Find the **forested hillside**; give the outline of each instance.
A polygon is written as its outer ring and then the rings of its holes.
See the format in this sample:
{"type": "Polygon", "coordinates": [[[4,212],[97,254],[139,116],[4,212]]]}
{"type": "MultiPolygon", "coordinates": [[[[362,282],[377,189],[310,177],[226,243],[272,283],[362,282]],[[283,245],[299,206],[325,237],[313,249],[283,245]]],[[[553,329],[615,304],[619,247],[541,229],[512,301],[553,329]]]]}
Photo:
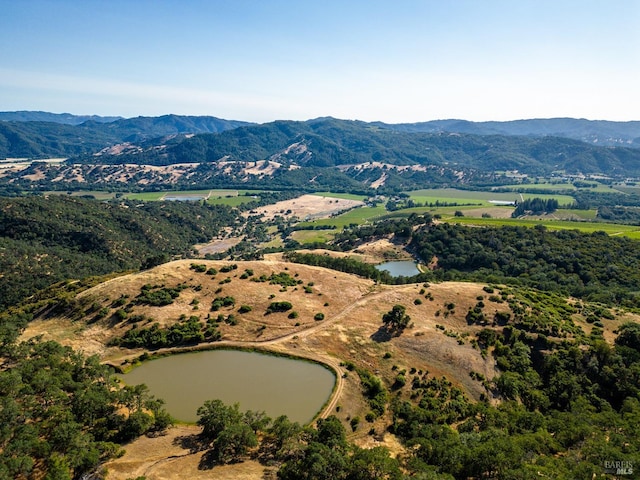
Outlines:
{"type": "Polygon", "coordinates": [[[119,271],[146,268],[169,260],[172,256],[188,254],[196,243],[208,241],[221,232],[223,228],[242,223],[237,211],[227,206],[200,205],[190,202],[110,203],[60,196],[0,199],[0,289],[3,293],[0,299],[0,310],[44,287],[65,279],[76,279],[119,271]]]}
{"type": "MultiPolygon", "coordinates": [[[[166,115],[159,117],[140,117],[104,123],[90,120],[78,125],[44,122],[0,122],[0,157],[22,158],[73,157],[73,163],[169,165],[183,163],[213,164],[221,160],[247,162],[269,160],[298,167],[333,167],[377,162],[401,166],[419,166],[462,171],[468,178],[475,171],[487,175],[496,171],[514,170],[533,175],[542,175],[559,170],[574,174],[602,173],[613,176],[640,176],[640,149],[617,147],[605,148],[573,139],[581,136],[575,132],[594,125],[563,119],[542,123],[535,121],[477,128],[457,128],[465,122],[442,121],[411,125],[392,125],[322,118],[303,122],[281,121],[258,125],[209,117],[192,117],[166,115]]],[[[624,125],[596,124],[613,135],[619,130],[633,136],[635,124],[624,125]]],[[[417,174],[412,169],[398,174],[403,178],[417,174]]],[[[620,141],[613,144],[627,146],[634,143],[620,141]]]]}
{"type": "Polygon", "coordinates": [[[516,170],[530,174],[547,174],[555,170],[565,170],[570,173],[585,173],[606,172],[610,175],[640,175],[640,150],[624,148],[608,148],[596,147],[580,141],[556,137],[535,137],[492,135],[487,136],[451,133],[410,133],[392,130],[361,122],[324,118],[305,122],[282,121],[230,130],[217,135],[199,135],[164,149],[150,148],[132,153],[78,158],[73,160],[91,163],[130,163],[160,165],[190,162],[209,163],[223,159],[250,162],[267,159],[304,166],[327,167],[377,162],[399,165],[425,165],[456,168],[460,170],[474,169],[486,172],[505,170],[516,170]]]}
{"type": "Polygon", "coordinates": [[[145,433],[154,434],[160,433],[173,423],[163,407],[163,402],[153,397],[145,386],[119,388],[116,378],[108,367],[100,364],[97,356],[89,358],[57,343],[33,341],[16,344],[6,338],[6,318],[0,328],[0,353],[3,363],[0,375],[0,478],[4,480],[23,478],[41,478],[45,472],[48,479],[88,478],[83,475],[96,475],[96,471],[101,463],[122,453],[122,444],[145,433]]]}
{"type": "Polygon", "coordinates": [[[29,121],[20,120],[0,121],[0,158],[35,158],[68,157],[95,153],[104,148],[125,142],[142,142],[155,138],[181,134],[187,134],[219,132],[249,124],[245,122],[220,119],[215,117],[203,117],[168,115],[157,117],[139,117],[128,119],[118,119],[109,122],[90,118],[79,124],[51,120],[46,115],[28,116],[29,121]],[[34,121],[38,118],[47,119],[34,121]]]}

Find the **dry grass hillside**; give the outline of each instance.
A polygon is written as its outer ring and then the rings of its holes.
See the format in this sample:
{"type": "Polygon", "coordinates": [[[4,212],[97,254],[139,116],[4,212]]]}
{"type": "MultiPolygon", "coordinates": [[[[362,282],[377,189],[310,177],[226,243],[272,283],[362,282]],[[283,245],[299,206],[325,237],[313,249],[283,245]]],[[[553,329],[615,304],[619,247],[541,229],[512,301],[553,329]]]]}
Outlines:
{"type": "Polygon", "coordinates": [[[124,365],[145,351],[108,346],[109,342],[132,328],[132,319],[143,318],[136,323],[139,329],[157,322],[162,328],[179,322],[181,316],[197,316],[203,323],[209,317],[234,315],[237,325],[220,323],[221,341],[201,344],[200,348],[233,344],[287,351],[295,355],[352,362],[384,375],[385,365],[379,361],[386,351],[392,353],[394,362],[445,374],[476,398],[481,391],[479,384],[468,380],[470,369],[492,376],[492,365],[468,344],[459,345],[458,339],[444,334],[436,325],[463,336],[479,328],[467,325],[464,314],[477,302],[476,297],[485,294],[479,284],[451,282],[425,286],[418,284],[399,286],[379,285],[367,279],[318,267],[274,261],[232,262],[237,268],[226,273],[219,272],[231,262],[182,260],[165,264],[150,270],[115,278],[82,292],[77,299],[87,313],[83,318],[56,317],[36,320],[26,329],[25,338],[38,335],[57,340],[115,365],[124,365]],[[396,304],[404,305],[414,324],[401,335],[388,338],[379,334],[382,315],[396,304]],[[167,288],[184,286],[173,303],[164,306],[132,305],[145,285],[167,288]],[[296,280],[297,285],[284,287],[267,281],[261,282],[254,279],[283,273],[296,280]],[[232,295],[235,305],[211,312],[213,299],[232,295]],[[265,314],[271,302],[290,302],[293,308],[288,312],[265,314]],[[193,270],[194,263],[219,270],[215,276],[193,270]],[[119,309],[128,310],[127,319],[119,320],[116,314],[119,309]],[[250,305],[251,311],[244,313],[237,312],[242,305],[250,305]],[[445,304],[454,304],[455,308],[444,316],[445,304]],[[102,319],[98,313],[102,308],[109,311],[102,319]],[[253,273],[249,278],[241,279],[246,270],[253,273]],[[325,316],[321,321],[313,319],[319,312],[325,316]],[[297,319],[288,318],[291,312],[297,312],[297,319]]]}
{"type": "MultiPolygon", "coordinates": [[[[309,358],[325,363],[337,372],[337,384],[332,398],[321,415],[335,414],[348,425],[348,419],[366,414],[368,408],[362,396],[358,375],[345,369],[345,364],[350,362],[379,376],[390,387],[398,369],[425,371],[436,377],[445,376],[476,400],[486,391],[480,382],[471,378],[470,373],[475,371],[490,380],[495,374],[493,359],[472,346],[473,334],[483,327],[467,324],[466,314],[481,299],[485,300],[485,313],[491,318],[497,311],[508,312],[508,304],[488,301],[482,284],[451,282],[437,284],[381,285],[359,277],[322,268],[273,260],[240,262],[179,260],[146,271],[112,279],[83,292],[77,298],[80,309],[71,317],[40,318],[30,324],[24,336],[42,335],[99,357],[105,362],[127,368],[146,350],[110,346],[110,342],[132,328],[146,328],[155,323],[162,327],[170,326],[187,317],[196,316],[204,324],[208,318],[233,315],[235,324],[219,322],[220,340],[185,348],[210,348],[226,346],[244,346],[309,358]],[[401,335],[389,336],[382,328],[382,316],[397,304],[405,306],[412,323],[401,335]],[[145,285],[152,290],[177,289],[180,294],[164,307],[140,304],[137,300],[145,285]],[[271,302],[290,302],[291,311],[266,314],[271,302]],[[215,298],[233,297],[235,304],[210,311],[215,298]],[[284,286],[260,277],[284,279],[295,285],[284,286]],[[252,308],[240,314],[242,305],[252,308]]],[[[124,479],[144,475],[149,479],[170,478],[205,478],[212,473],[197,471],[198,460],[169,440],[184,430],[195,432],[197,427],[182,426],[165,437],[139,440],[130,446],[127,454],[110,465],[110,479],[124,479]]],[[[385,444],[396,452],[400,448],[384,430],[385,418],[380,418],[372,426],[379,434],[372,437],[364,427],[353,434],[353,440],[362,445],[385,444]]],[[[250,462],[216,471],[216,478],[262,478],[262,466],[250,462]]],[[[400,395],[409,396],[408,387],[400,395]]]]}

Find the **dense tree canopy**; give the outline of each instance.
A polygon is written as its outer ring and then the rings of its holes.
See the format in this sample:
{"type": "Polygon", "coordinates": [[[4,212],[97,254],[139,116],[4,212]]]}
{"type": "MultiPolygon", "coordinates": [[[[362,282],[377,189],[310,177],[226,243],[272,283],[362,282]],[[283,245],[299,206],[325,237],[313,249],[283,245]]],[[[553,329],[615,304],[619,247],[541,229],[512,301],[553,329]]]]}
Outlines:
{"type": "Polygon", "coordinates": [[[91,472],[107,459],[117,454],[120,449],[119,443],[130,440],[146,432],[162,430],[171,424],[171,419],[163,409],[162,402],[150,395],[144,386],[117,388],[116,380],[107,367],[99,364],[97,357],[88,358],[56,343],[35,340],[26,343],[5,345],[3,353],[3,367],[0,371],[0,479],[31,478],[37,472],[49,472],[52,478],[78,478],[84,473],[91,472]]]}
{"type": "Polygon", "coordinates": [[[629,238],[609,236],[602,232],[584,233],[573,230],[551,231],[542,226],[534,228],[519,227],[477,228],[442,223],[426,225],[415,232],[411,240],[411,245],[426,264],[437,258],[436,279],[463,279],[525,285],[610,304],[636,305],[637,299],[633,292],[640,290],[640,243],[629,238]]]}
{"type": "Polygon", "coordinates": [[[224,228],[242,221],[238,212],[227,206],[200,205],[191,202],[109,203],[54,195],[47,197],[0,198],[0,290],[4,293],[0,298],[0,309],[12,304],[40,289],[62,280],[75,279],[121,271],[148,268],[167,261],[176,255],[187,255],[196,243],[208,241],[224,228]]]}

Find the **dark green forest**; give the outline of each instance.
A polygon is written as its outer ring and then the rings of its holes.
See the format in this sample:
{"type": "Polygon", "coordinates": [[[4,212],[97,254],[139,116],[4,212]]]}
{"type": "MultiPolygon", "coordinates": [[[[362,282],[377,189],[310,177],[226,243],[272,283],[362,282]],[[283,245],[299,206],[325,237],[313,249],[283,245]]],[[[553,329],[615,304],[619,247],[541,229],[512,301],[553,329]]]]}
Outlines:
{"type": "Polygon", "coordinates": [[[423,261],[428,262],[436,255],[439,267],[432,273],[437,280],[460,279],[527,286],[612,305],[622,305],[635,308],[640,306],[636,293],[640,288],[640,244],[634,240],[622,237],[611,237],[602,232],[582,233],[575,230],[551,231],[542,226],[531,229],[523,227],[477,228],[446,224],[424,226],[413,234],[410,244],[423,261]]]}
{"type": "Polygon", "coordinates": [[[241,225],[243,221],[237,210],[223,205],[206,205],[190,202],[134,202],[120,201],[112,203],[53,195],[48,197],[33,196],[0,200],[0,290],[4,293],[0,298],[0,309],[6,308],[38,290],[63,280],[78,279],[120,271],[145,269],[165,262],[176,256],[190,255],[194,244],[208,241],[228,226],[241,225]]]}
{"type": "Polygon", "coordinates": [[[144,142],[151,139],[158,139],[172,135],[190,133],[207,133],[218,132],[250,124],[246,122],[225,120],[214,117],[196,117],[172,115],[157,117],[139,117],[127,119],[117,118],[112,119],[55,115],[38,112],[25,113],[7,117],[11,120],[0,121],[0,158],[37,158],[65,157],[96,153],[106,147],[123,142],[144,142]]]}
{"type": "Polygon", "coordinates": [[[81,478],[85,474],[94,474],[104,461],[120,454],[124,443],[146,433],[160,432],[170,426],[173,421],[163,408],[163,402],[153,397],[144,385],[119,388],[117,381],[108,367],[100,364],[97,357],[88,357],[53,342],[30,341],[18,344],[6,338],[6,316],[0,325],[0,356],[3,365],[0,371],[0,479],[39,478],[39,473],[46,472],[48,479],[64,479],[81,478]]]}

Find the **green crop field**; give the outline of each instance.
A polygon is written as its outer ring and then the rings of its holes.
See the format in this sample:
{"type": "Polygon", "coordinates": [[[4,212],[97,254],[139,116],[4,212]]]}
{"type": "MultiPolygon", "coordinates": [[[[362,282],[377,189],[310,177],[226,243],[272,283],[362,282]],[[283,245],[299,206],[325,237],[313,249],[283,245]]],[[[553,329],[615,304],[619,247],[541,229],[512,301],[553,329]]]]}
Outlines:
{"type": "Polygon", "coordinates": [[[317,225],[322,226],[333,226],[339,229],[352,224],[362,224],[386,214],[387,212],[384,206],[380,206],[373,207],[368,207],[366,206],[353,209],[338,216],[329,218],[321,219],[311,222],[303,222],[299,225],[312,227],[317,225]]]}
{"type": "Polygon", "coordinates": [[[292,239],[297,241],[302,244],[316,243],[321,242],[326,242],[331,240],[334,238],[336,231],[334,230],[301,230],[299,231],[294,231],[290,236],[292,239]]]}
{"type": "Polygon", "coordinates": [[[613,189],[623,193],[632,194],[640,194],[640,185],[621,185],[613,187],[613,189]]]}
{"type": "Polygon", "coordinates": [[[561,230],[572,229],[587,232],[603,231],[609,235],[620,235],[627,236],[631,238],[640,238],[640,226],[594,222],[578,222],[552,219],[546,220],[511,219],[489,218],[456,217],[449,215],[443,215],[441,219],[443,221],[462,224],[484,226],[522,226],[533,227],[539,225],[543,225],[550,229],[561,230]]]}
{"type": "Polygon", "coordinates": [[[251,196],[259,193],[262,191],[253,190],[217,189],[210,190],[192,190],[170,191],[153,192],[131,193],[125,194],[126,198],[134,200],[155,201],[162,200],[166,197],[170,197],[174,198],[179,197],[199,196],[206,197],[209,203],[220,203],[232,205],[236,205],[249,202],[256,199],[251,196]]]}
{"type": "Polygon", "coordinates": [[[546,182],[544,183],[523,183],[507,185],[502,185],[495,188],[501,190],[505,189],[509,189],[515,191],[530,189],[539,190],[549,190],[550,192],[557,191],[576,190],[576,188],[573,184],[569,183],[554,183],[546,182]]]}
{"type": "Polygon", "coordinates": [[[83,190],[79,190],[75,191],[50,191],[44,192],[44,195],[68,195],[76,197],[90,196],[98,200],[109,200],[115,198],[116,194],[112,192],[101,191],[83,190]]]}
{"type": "Polygon", "coordinates": [[[156,201],[161,199],[167,192],[143,192],[141,193],[129,193],[125,194],[125,198],[133,200],[152,201],[156,201]]]}
{"type": "Polygon", "coordinates": [[[592,221],[596,221],[597,209],[582,210],[574,209],[561,209],[563,210],[558,210],[554,213],[559,216],[568,215],[572,215],[578,217],[583,220],[592,221]]]}
{"type": "Polygon", "coordinates": [[[406,192],[412,200],[429,205],[437,202],[442,203],[472,204],[491,205],[490,200],[501,201],[518,201],[529,198],[557,199],[560,205],[570,205],[574,202],[574,198],[568,195],[556,194],[551,193],[547,194],[537,194],[510,192],[500,192],[465,190],[461,190],[450,188],[443,189],[426,189],[406,192]]]}

